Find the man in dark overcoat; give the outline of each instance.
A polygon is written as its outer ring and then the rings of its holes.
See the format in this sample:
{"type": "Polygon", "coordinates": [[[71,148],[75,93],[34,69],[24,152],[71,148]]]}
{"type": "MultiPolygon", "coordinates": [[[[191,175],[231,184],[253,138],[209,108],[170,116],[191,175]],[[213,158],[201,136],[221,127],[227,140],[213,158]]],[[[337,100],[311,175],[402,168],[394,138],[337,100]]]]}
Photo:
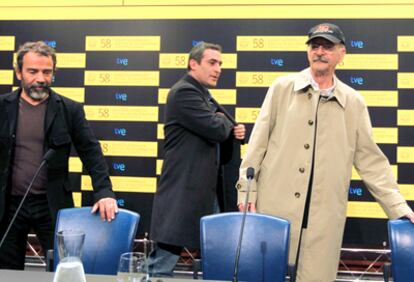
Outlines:
{"type": "Polygon", "coordinates": [[[150,272],[155,276],[171,276],[175,265],[178,260],[183,247],[198,249],[200,241],[200,217],[214,213],[214,208],[217,203],[216,189],[219,167],[223,162],[222,158],[232,149],[227,146],[232,144],[234,138],[243,140],[245,135],[245,125],[232,123],[227,116],[217,110],[221,108],[213,98],[207,88],[216,86],[221,73],[221,46],[203,42],[193,47],[189,54],[188,73],[173,86],[168,94],[165,112],[165,126],[164,161],[162,171],[154,198],[150,237],[157,243],[149,259],[150,272]]]}

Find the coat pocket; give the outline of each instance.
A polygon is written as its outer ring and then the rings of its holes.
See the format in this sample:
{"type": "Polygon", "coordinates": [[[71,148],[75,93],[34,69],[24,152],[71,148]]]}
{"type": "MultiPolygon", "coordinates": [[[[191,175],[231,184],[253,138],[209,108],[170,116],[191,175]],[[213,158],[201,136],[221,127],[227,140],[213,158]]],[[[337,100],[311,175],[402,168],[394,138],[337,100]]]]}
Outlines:
{"type": "Polygon", "coordinates": [[[67,180],[66,179],[63,183],[63,187],[65,191],[70,192],[74,191],[73,190],[71,185],[69,181],[67,180]]]}
{"type": "Polygon", "coordinates": [[[48,165],[48,170],[66,171],[68,166],[68,158],[70,154],[71,146],[71,139],[70,135],[66,134],[61,134],[63,135],[59,135],[51,137],[49,142],[48,147],[53,149],[56,151],[53,157],[49,160],[48,165]]]}
{"type": "Polygon", "coordinates": [[[69,144],[71,143],[71,139],[70,135],[66,134],[62,135],[61,135],[53,137],[51,140],[52,145],[58,147],[69,144]]]}

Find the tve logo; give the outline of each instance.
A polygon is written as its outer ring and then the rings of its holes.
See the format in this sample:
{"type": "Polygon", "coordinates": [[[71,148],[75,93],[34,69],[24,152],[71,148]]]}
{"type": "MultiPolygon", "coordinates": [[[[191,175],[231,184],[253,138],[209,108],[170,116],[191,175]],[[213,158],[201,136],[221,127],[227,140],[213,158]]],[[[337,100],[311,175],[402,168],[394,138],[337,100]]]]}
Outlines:
{"type": "Polygon", "coordinates": [[[363,194],[363,189],[359,187],[350,187],[349,190],[349,194],[355,196],[359,196],[360,198],[363,194]]]}
{"type": "Polygon", "coordinates": [[[284,66],[284,60],[280,58],[271,58],[270,61],[271,65],[278,66],[276,67],[280,67],[284,66]]]}
{"type": "Polygon", "coordinates": [[[119,207],[124,207],[125,205],[125,200],[123,199],[117,199],[117,203],[119,207]]]}
{"type": "Polygon", "coordinates": [[[114,128],[114,134],[120,136],[126,136],[127,134],[127,130],[124,128],[114,128]]]}
{"type": "Polygon", "coordinates": [[[44,40],[44,43],[53,48],[56,48],[57,44],[56,41],[53,40],[53,41],[44,40]]]}
{"type": "Polygon", "coordinates": [[[200,40],[192,40],[192,46],[195,46],[204,41],[200,40]]]}
{"type": "Polygon", "coordinates": [[[364,83],[364,78],[362,77],[355,77],[351,76],[350,79],[351,84],[358,85],[363,85],[364,83]]]}
{"type": "Polygon", "coordinates": [[[129,62],[128,58],[124,57],[120,58],[117,58],[116,60],[116,64],[120,65],[127,66],[129,62]]]}
{"type": "Polygon", "coordinates": [[[128,98],[128,94],[126,93],[122,93],[118,92],[116,93],[115,94],[115,98],[116,100],[126,102],[128,98]]]}
{"type": "Polygon", "coordinates": [[[117,171],[120,171],[125,172],[126,170],[126,165],[123,163],[115,163],[117,162],[113,163],[113,169],[117,171]]]}
{"type": "Polygon", "coordinates": [[[360,40],[351,40],[351,46],[352,48],[356,48],[363,49],[364,47],[364,42],[360,40]]]}

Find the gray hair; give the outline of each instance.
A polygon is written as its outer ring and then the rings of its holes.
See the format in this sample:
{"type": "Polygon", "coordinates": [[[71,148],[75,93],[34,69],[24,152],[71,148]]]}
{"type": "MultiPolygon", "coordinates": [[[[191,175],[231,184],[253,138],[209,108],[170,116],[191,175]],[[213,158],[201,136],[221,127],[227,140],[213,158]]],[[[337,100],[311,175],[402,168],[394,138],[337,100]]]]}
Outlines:
{"type": "Polygon", "coordinates": [[[200,64],[205,50],[207,49],[211,49],[216,50],[220,52],[222,52],[222,48],[220,45],[206,42],[200,42],[192,48],[189,54],[189,56],[187,68],[189,70],[191,70],[189,62],[193,59],[193,60],[197,61],[198,64],[200,64]]]}
{"type": "Polygon", "coordinates": [[[55,50],[44,42],[42,41],[39,41],[35,42],[27,42],[20,46],[17,52],[16,67],[17,71],[21,71],[23,66],[23,57],[29,52],[33,52],[40,55],[48,57],[51,57],[53,61],[53,71],[57,70],[56,69],[56,54],[55,50]]]}

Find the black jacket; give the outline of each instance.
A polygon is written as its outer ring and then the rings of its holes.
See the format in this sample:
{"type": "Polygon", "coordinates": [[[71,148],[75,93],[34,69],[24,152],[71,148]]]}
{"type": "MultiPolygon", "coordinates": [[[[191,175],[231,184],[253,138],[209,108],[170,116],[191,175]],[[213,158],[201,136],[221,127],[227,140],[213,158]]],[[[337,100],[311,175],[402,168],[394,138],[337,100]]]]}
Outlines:
{"type": "Polygon", "coordinates": [[[200,237],[199,222],[201,217],[213,213],[213,205],[216,195],[216,189],[219,166],[217,150],[217,145],[221,143],[221,157],[232,150],[225,145],[232,145],[232,123],[225,117],[215,113],[208,100],[209,96],[208,90],[201,85],[191,76],[187,75],[172,87],[168,95],[165,111],[165,121],[164,160],[162,171],[154,198],[150,235],[152,239],[158,242],[198,249],[200,237]]]}
{"type": "MultiPolygon", "coordinates": [[[[54,220],[58,210],[62,208],[73,207],[72,190],[69,183],[68,174],[68,159],[70,155],[71,144],[73,144],[84,166],[92,179],[95,201],[107,197],[115,198],[109,176],[108,168],[98,141],[92,132],[85,118],[85,113],[81,104],[64,97],[52,91],[48,101],[45,120],[44,154],[50,148],[56,149],[56,153],[47,164],[47,196],[52,216],[54,220]]],[[[7,194],[10,189],[11,177],[11,162],[13,157],[16,135],[15,136],[18,113],[18,108],[21,88],[11,93],[0,95],[0,223],[4,214],[7,194]]]]}

